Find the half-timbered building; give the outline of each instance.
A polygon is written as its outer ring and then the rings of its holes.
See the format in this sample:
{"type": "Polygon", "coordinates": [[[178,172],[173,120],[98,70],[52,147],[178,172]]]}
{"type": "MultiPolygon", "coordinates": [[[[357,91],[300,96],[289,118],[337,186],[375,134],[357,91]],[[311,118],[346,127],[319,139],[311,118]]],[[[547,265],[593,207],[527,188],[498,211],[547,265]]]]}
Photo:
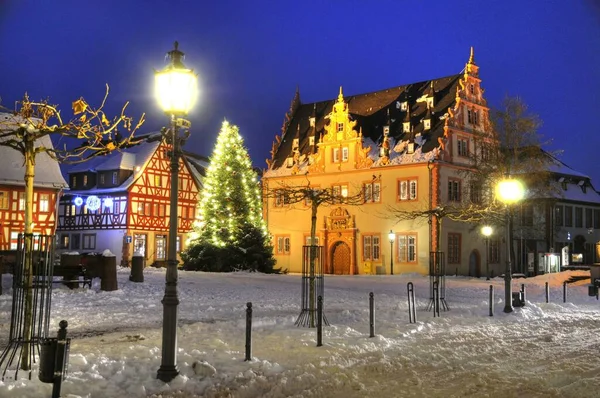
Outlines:
{"type": "MultiPolygon", "coordinates": [[[[169,153],[171,147],[160,134],[144,136],[141,143],[77,165],[68,170],[70,192],[62,197],[58,210],[58,223],[59,251],[100,252],[108,249],[122,259],[120,264],[128,265],[134,253],[143,254],[147,264],[162,265],[166,262],[169,226],[173,219],[170,213],[169,204],[171,178],[169,153]]],[[[194,156],[194,162],[187,161],[189,154],[180,158],[177,228],[177,252],[182,250],[195,217],[205,158],[194,156]]]]}
{"type": "MultiPolygon", "coordinates": [[[[17,250],[17,235],[24,232],[25,188],[24,175],[25,171],[23,155],[14,149],[0,145],[0,250],[17,250]]],[[[34,234],[54,235],[56,227],[56,215],[57,201],[63,191],[68,185],[61,173],[58,163],[44,152],[39,152],[36,157],[34,184],[33,223],[33,230],[34,234]]],[[[52,148],[52,141],[47,135],[36,141],[36,146],[43,146],[47,148],[52,148]]],[[[11,120],[11,115],[0,113],[0,117],[4,120],[11,120]]]]}

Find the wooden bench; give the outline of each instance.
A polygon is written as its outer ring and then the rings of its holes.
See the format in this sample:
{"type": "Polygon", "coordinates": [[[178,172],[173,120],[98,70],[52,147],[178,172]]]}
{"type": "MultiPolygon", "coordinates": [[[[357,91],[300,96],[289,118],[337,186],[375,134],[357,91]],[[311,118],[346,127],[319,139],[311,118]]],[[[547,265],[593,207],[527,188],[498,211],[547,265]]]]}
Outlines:
{"type": "Polygon", "coordinates": [[[84,287],[87,285],[91,290],[92,284],[92,278],[88,274],[85,267],[81,265],[76,266],[72,265],[66,266],[59,265],[55,265],[53,272],[53,277],[63,277],[59,280],[53,278],[52,284],[60,283],[64,284],[71,288],[81,285],[84,287]]]}

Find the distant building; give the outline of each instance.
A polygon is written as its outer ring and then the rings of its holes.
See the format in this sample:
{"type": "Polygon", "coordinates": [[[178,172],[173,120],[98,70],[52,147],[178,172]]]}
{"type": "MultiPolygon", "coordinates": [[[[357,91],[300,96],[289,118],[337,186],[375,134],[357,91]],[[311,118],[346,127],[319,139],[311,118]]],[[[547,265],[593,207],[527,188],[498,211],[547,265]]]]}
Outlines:
{"type": "MultiPolygon", "coordinates": [[[[17,235],[24,232],[25,189],[24,176],[25,172],[23,155],[16,150],[5,146],[0,146],[0,250],[17,250],[17,235]]],[[[57,201],[62,192],[68,185],[61,173],[58,163],[44,152],[40,152],[36,157],[34,184],[33,223],[34,234],[54,235],[56,227],[56,216],[57,201]]],[[[36,146],[53,147],[50,137],[44,136],[36,142],[36,146]]],[[[11,120],[12,115],[0,112],[0,117],[3,121],[11,120]]]]}
{"type": "MultiPolygon", "coordinates": [[[[359,95],[344,96],[341,88],[336,99],[303,104],[297,91],[283,125],[281,136],[277,136],[262,181],[264,189],[276,190],[278,186],[310,184],[314,187],[331,187],[344,196],[364,191],[364,204],[357,207],[343,205],[319,208],[316,243],[324,247],[325,273],[340,274],[391,273],[392,261],[395,273],[429,273],[430,251],[445,252],[446,272],[477,276],[485,273],[485,243],[478,230],[471,225],[442,218],[438,229],[435,220],[430,224],[422,218],[397,223],[387,211],[390,205],[408,211],[425,211],[463,200],[480,200],[475,189],[471,190],[461,176],[460,170],[468,168],[471,155],[484,156],[476,140],[476,132],[484,130],[488,120],[488,109],[474,57],[472,53],[462,73],[359,95]],[[390,231],[394,234],[394,244],[387,239],[390,231]]],[[[266,200],[264,206],[265,219],[273,238],[277,266],[292,272],[300,272],[302,268],[302,246],[310,243],[310,213],[305,203],[290,205],[283,196],[266,200]]],[[[503,267],[499,250],[495,246],[492,266],[497,274],[503,267]]]]}
{"type": "MultiPolygon", "coordinates": [[[[170,194],[170,161],[168,153],[171,147],[160,134],[145,136],[141,143],[77,165],[68,169],[70,192],[62,197],[58,209],[58,251],[101,252],[108,249],[119,257],[122,265],[128,265],[134,252],[142,253],[147,264],[160,265],[166,264],[169,226],[172,219],[169,212],[170,194]]],[[[177,251],[184,249],[188,233],[196,216],[196,205],[207,158],[187,153],[180,160],[178,208],[177,220],[178,224],[177,251]]]]}

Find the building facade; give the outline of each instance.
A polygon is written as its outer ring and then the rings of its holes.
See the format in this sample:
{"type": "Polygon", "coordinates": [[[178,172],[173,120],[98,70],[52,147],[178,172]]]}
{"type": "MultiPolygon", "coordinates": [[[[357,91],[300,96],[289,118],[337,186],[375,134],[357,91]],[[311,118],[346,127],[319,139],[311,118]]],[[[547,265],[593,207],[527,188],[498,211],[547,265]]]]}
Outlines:
{"type": "MultiPolygon", "coordinates": [[[[5,146],[0,146],[0,157],[2,164],[0,171],[0,250],[16,250],[18,234],[24,232],[25,188],[24,176],[25,172],[23,155],[16,150],[5,146]]],[[[54,235],[56,228],[56,212],[58,200],[64,190],[68,185],[61,173],[58,163],[44,152],[39,152],[36,157],[34,184],[33,219],[33,234],[54,235]]],[[[36,142],[36,146],[43,146],[47,148],[53,148],[51,140],[48,136],[43,136],[36,142]]],[[[0,118],[6,121],[13,120],[12,115],[0,113],[0,118]]]]}
{"type": "MultiPolygon", "coordinates": [[[[471,155],[478,152],[477,135],[488,127],[488,110],[474,56],[472,51],[463,73],[360,95],[345,97],[341,88],[337,99],[303,104],[297,91],[286,117],[281,136],[276,137],[263,179],[263,190],[272,192],[287,186],[331,187],[342,196],[363,192],[364,200],[360,206],[332,205],[318,207],[316,244],[323,246],[325,273],[340,274],[393,273],[429,273],[430,251],[444,251],[446,273],[477,276],[482,275],[485,251],[484,240],[472,225],[433,216],[430,221],[422,217],[399,221],[394,215],[394,209],[424,213],[462,200],[476,200],[464,181],[463,171],[469,168],[471,155]],[[387,237],[391,231],[393,243],[387,237]]],[[[264,213],[268,228],[273,237],[277,266],[292,272],[302,272],[302,246],[310,244],[311,213],[308,203],[287,204],[285,198],[266,194],[264,213]]],[[[499,273],[502,262],[500,249],[492,245],[493,256],[491,266],[499,273]]]]}
{"type": "MultiPolygon", "coordinates": [[[[140,144],[97,158],[68,169],[70,192],[61,198],[58,208],[58,251],[101,252],[107,249],[121,258],[121,264],[127,266],[134,253],[142,254],[148,264],[160,266],[166,264],[169,226],[172,219],[169,206],[170,200],[170,162],[169,153],[171,147],[160,134],[145,136],[140,144]]],[[[178,226],[177,246],[178,252],[184,248],[188,233],[196,216],[196,206],[201,185],[203,160],[195,155],[192,162],[188,160],[189,154],[180,157],[178,208],[177,220],[178,226]]]]}

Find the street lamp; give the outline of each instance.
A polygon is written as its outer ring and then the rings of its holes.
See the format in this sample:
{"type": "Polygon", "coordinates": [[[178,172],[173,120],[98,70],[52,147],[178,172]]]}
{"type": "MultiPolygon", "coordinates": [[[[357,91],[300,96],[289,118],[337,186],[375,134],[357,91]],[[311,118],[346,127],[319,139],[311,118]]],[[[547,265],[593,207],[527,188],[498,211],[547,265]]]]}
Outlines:
{"type": "Polygon", "coordinates": [[[512,205],[518,202],[523,198],[525,189],[522,183],[515,179],[508,178],[499,182],[496,187],[496,195],[501,202],[505,204],[506,210],[506,240],[507,254],[505,274],[505,303],[504,312],[509,313],[513,311],[512,302],[512,297],[511,284],[512,280],[511,269],[511,238],[510,234],[511,224],[511,205],[512,205]]]}
{"type": "Polygon", "coordinates": [[[490,280],[489,265],[489,238],[493,232],[493,230],[491,226],[483,226],[481,229],[481,233],[485,236],[486,248],[486,280],[490,280]]]}
{"type": "Polygon", "coordinates": [[[393,268],[393,245],[395,238],[395,234],[391,229],[390,232],[389,231],[388,236],[390,244],[390,261],[391,271],[391,275],[394,275],[393,268]]]}
{"type": "Polygon", "coordinates": [[[171,63],[160,71],[155,71],[155,96],[161,108],[170,118],[170,127],[162,130],[163,135],[172,148],[169,152],[171,172],[170,180],[170,212],[165,293],[162,301],[163,309],[162,354],[161,365],[157,373],[157,378],[165,382],[173,380],[179,373],[177,365],[177,330],[178,316],[177,267],[178,263],[176,250],[177,246],[178,183],[179,163],[182,142],[189,136],[190,122],[180,117],[186,116],[196,99],[197,93],[197,76],[194,71],[185,67],[182,62],[184,53],[178,50],[178,42],[174,42],[174,49],[166,53],[171,63]],[[181,129],[185,130],[183,136],[178,135],[181,129]]]}

